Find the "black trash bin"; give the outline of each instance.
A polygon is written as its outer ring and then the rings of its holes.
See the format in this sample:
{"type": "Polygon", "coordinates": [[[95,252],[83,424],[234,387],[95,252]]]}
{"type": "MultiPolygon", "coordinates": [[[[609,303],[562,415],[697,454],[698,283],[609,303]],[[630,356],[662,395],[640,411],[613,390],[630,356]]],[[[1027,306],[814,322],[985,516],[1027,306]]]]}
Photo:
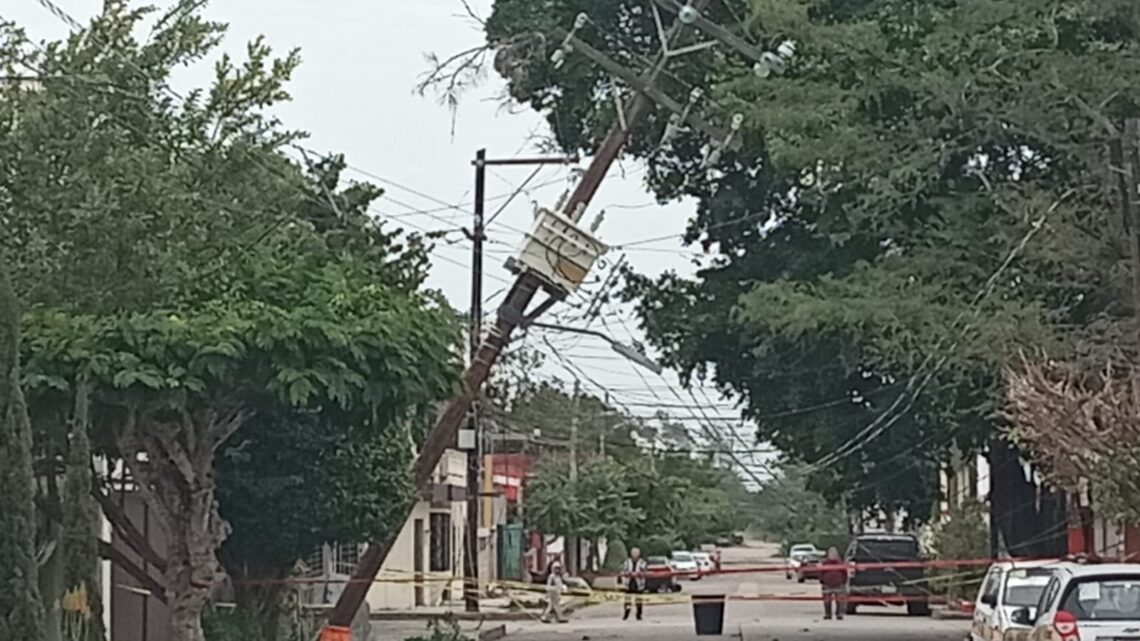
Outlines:
{"type": "Polygon", "coordinates": [[[695,627],[697,636],[719,636],[723,634],[725,595],[693,595],[692,599],[695,627]]]}

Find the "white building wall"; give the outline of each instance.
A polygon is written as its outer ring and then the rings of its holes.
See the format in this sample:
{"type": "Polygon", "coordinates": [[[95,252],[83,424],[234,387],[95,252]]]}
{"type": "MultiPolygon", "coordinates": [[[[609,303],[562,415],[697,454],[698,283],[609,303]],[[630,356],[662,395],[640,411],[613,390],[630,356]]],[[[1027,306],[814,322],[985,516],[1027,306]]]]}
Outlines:
{"type": "MultiPolygon", "coordinates": [[[[423,606],[434,607],[462,602],[467,506],[465,501],[454,501],[443,507],[433,507],[429,501],[419,501],[400,532],[375,582],[370,588],[366,598],[370,610],[409,610],[416,607],[416,583],[414,551],[416,522],[421,520],[423,529],[422,590],[423,606]],[[430,530],[432,513],[447,513],[450,517],[450,570],[432,573],[430,562],[432,550],[430,530]]],[[[448,449],[436,470],[436,484],[466,487],[466,454],[460,451],[448,449]]]]}

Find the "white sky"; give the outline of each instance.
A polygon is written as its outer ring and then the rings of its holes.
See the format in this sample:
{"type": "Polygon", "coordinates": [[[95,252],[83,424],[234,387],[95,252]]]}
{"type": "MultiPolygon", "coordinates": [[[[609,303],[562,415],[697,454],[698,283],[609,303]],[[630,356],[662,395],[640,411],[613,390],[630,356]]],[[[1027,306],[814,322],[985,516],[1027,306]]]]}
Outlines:
{"type": "MultiPolygon", "coordinates": [[[[290,87],[294,100],[276,110],[286,126],[310,132],[308,147],[344,153],[353,169],[347,178],[380,182],[357,171],[385,178],[387,193],[376,209],[416,229],[449,229],[469,225],[473,177],[471,161],[477,148],[485,147],[492,159],[537,154],[528,138],[547,129],[542,117],[526,109],[504,109],[496,98],[504,86],[492,69],[484,86],[464,98],[453,136],[450,112],[432,97],[423,98],[413,92],[419,77],[428,67],[423,54],[433,51],[443,56],[483,43],[479,27],[463,15],[460,0],[342,0],[323,2],[308,0],[216,0],[205,10],[208,17],[231,25],[224,49],[240,59],[246,42],[261,34],[281,53],[300,46],[303,63],[290,87]],[[409,213],[426,209],[439,210],[431,213],[409,213]]],[[[610,172],[586,218],[606,208],[608,212],[598,235],[612,246],[641,242],[627,251],[628,261],[640,272],[654,274],[671,269],[691,274],[694,249],[682,247],[679,237],[695,207],[688,202],[657,206],[641,179],[644,167],[627,160],[610,172]]],[[[715,390],[695,390],[696,402],[669,371],[663,379],[638,369],[597,339],[547,334],[588,392],[601,394],[595,383],[610,391],[612,399],[637,414],[652,415],[658,405],[678,416],[739,417],[731,403],[720,401],[715,390]]],[[[502,267],[531,221],[533,200],[550,207],[569,184],[569,169],[545,168],[531,184],[556,183],[522,193],[489,228],[484,290],[490,299],[485,310],[493,312],[512,276],[502,267]]],[[[469,308],[470,244],[458,234],[434,253],[430,286],[439,289],[460,309],[469,308]]],[[[34,0],[5,0],[0,15],[25,27],[33,40],[64,38],[68,27],[34,0]]],[[[621,341],[643,340],[630,311],[611,303],[591,328],[606,331],[621,341]]],[[[505,196],[528,177],[533,168],[493,168],[488,178],[488,197],[505,196]]],[[[100,8],[103,0],[55,0],[58,6],[84,24],[100,8]]],[[[540,376],[571,380],[566,364],[551,355],[540,376]]],[[[207,82],[212,69],[206,64],[178,80],[187,86],[207,82]]],[[[753,448],[753,427],[738,428],[737,449],[753,448]]],[[[471,0],[479,15],[488,15],[492,0],[471,0]]],[[[536,332],[527,343],[551,352],[536,332]]],[[[734,423],[714,418],[708,425],[727,430],[734,423]]],[[[576,312],[560,305],[561,317],[572,319],[576,312]]],[[[488,203],[488,215],[502,203],[502,198],[488,203]]],[[[697,420],[685,420],[697,432],[701,431],[697,420]]],[[[588,299],[596,285],[575,300],[588,299]]],[[[159,6],[173,5],[172,0],[157,0],[159,6]]],[[[623,253],[615,250],[607,258],[616,259],[623,253]]]]}

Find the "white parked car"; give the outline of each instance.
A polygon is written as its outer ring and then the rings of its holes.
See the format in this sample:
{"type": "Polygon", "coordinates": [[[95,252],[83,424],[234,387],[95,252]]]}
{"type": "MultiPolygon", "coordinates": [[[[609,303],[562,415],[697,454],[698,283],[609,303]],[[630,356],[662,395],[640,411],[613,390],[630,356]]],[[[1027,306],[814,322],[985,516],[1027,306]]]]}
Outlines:
{"type": "Polygon", "coordinates": [[[1052,568],[1056,566],[1057,562],[1022,562],[1006,561],[997,563],[990,567],[977,596],[970,635],[971,641],[1025,641],[1030,631],[1030,626],[1015,624],[1012,620],[1012,613],[1020,608],[1028,608],[1033,612],[1052,574],[1052,568]]]}
{"type": "Polygon", "coordinates": [[[690,552],[684,551],[674,551],[671,555],[670,561],[673,571],[683,576],[678,578],[687,578],[691,580],[695,580],[699,579],[699,567],[697,561],[690,552]]]}
{"type": "Polygon", "coordinates": [[[704,575],[713,573],[715,570],[715,564],[711,554],[709,552],[699,551],[694,551],[691,554],[698,567],[698,578],[703,578],[704,575]]]}
{"type": "Polygon", "coordinates": [[[788,558],[786,562],[786,577],[789,581],[795,576],[800,565],[807,559],[816,558],[817,560],[823,556],[822,552],[816,548],[815,544],[795,544],[789,549],[788,558]]]}
{"type": "Polygon", "coordinates": [[[1046,586],[1035,612],[1028,607],[1015,610],[1010,617],[1014,623],[1031,626],[1028,641],[1125,641],[1140,640],[1140,566],[1127,564],[1097,564],[1059,563],[1053,566],[1053,575],[1046,586]]]}

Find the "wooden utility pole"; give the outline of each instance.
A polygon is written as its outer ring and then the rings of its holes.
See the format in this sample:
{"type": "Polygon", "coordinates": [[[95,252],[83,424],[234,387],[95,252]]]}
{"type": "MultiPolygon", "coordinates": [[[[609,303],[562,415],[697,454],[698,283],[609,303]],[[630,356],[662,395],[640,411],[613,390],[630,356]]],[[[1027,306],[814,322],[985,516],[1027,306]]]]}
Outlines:
{"type": "MultiPolygon", "coordinates": [[[[527,309],[541,286],[539,278],[525,271],[516,280],[500,309],[495,323],[489,327],[464,374],[462,391],[447,403],[427,437],[416,460],[414,472],[414,484],[421,493],[429,488],[433,473],[445,451],[456,443],[459,428],[516,326],[527,317],[527,309]]],[[[583,175],[564,207],[565,215],[578,221],[596,193],[609,170],[619,157],[635,124],[643,117],[653,102],[642,89],[625,104],[624,118],[610,130],[598,149],[590,166],[583,175]]],[[[371,542],[360,559],[349,582],[330,614],[322,635],[322,641],[347,641],[352,620],[364,601],[370,586],[379,572],[400,528],[392,528],[385,539],[371,542]]],[[[652,86],[668,64],[670,58],[664,50],[652,66],[639,77],[644,87],[652,86]]],[[[677,42],[685,32],[685,25],[677,20],[667,34],[667,44],[677,42]]],[[[551,297],[528,315],[531,320],[551,307],[557,300],[551,297]]],[[[693,0],[692,7],[702,12],[712,0],[693,0]]]]}
{"type": "MultiPolygon", "coordinates": [[[[575,378],[570,421],[569,468],[569,478],[572,489],[578,478],[578,450],[580,398],[580,382],[575,378]]],[[[577,576],[580,571],[580,539],[575,535],[567,535],[565,540],[567,570],[572,576],[577,576]]]]}

